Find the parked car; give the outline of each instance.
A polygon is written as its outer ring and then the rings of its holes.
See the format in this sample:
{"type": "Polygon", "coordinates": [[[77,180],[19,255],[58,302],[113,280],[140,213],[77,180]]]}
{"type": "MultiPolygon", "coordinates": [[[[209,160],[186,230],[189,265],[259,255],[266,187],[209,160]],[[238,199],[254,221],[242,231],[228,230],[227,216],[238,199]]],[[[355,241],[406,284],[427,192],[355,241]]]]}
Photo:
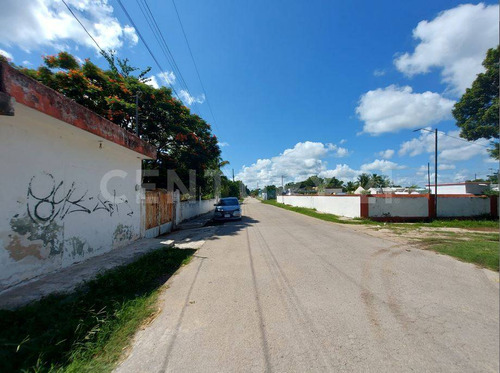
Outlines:
{"type": "Polygon", "coordinates": [[[229,220],[241,220],[242,216],[240,203],[236,197],[228,197],[226,198],[221,198],[217,204],[215,204],[216,208],[215,210],[213,219],[218,221],[229,220]]]}

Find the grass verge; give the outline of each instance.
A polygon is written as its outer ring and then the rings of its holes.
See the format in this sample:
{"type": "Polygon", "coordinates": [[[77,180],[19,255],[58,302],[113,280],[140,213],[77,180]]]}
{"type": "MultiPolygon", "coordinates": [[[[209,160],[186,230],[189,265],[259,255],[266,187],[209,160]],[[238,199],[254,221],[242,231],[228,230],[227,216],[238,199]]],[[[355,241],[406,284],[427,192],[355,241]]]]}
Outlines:
{"type": "Polygon", "coordinates": [[[498,248],[499,238],[499,234],[489,234],[485,235],[470,235],[466,240],[462,236],[459,240],[456,236],[451,239],[444,239],[426,238],[418,240],[425,248],[454,257],[462,261],[473,263],[478,265],[495,271],[499,271],[499,252],[498,248]]]}
{"type": "Polygon", "coordinates": [[[365,219],[343,219],[335,215],[326,213],[319,213],[314,209],[301,207],[297,207],[283,204],[279,203],[275,200],[262,200],[261,202],[265,204],[271,205],[299,213],[326,221],[344,224],[379,224],[373,221],[365,219]]]}
{"type": "Polygon", "coordinates": [[[498,233],[499,220],[483,219],[463,220],[437,219],[429,222],[407,223],[382,223],[364,219],[342,219],[335,215],[318,212],[314,209],[285,205],[271,200],[261,202],[323,220],[343,224],[364,224],[371,225],[374,230],[384,229],[394,235],[407,238],[411,242],[418,243],[424,248],[455,257],[460,260],[476,264],[499,272],[499,254],[498,245],[500,237],[498,233]],[[446,228],[460,228],[462,231],[446,231],[446,228]]]}
{"type": "Polygon", "coordinates": [[[161,285],[181,266],[188,263],[195,251],[188,249],[162,248],[144,255],[135,262],[109,270],[83,285],[72,293],[52,295],[13,311],[0,310],[0,372],[106,372],[112,369],[135,332],[146,319],[152,316],[161,285]]]}
{"type": "Polygon", "coordinates": [[[471,219],[467,220],[449,219],[436,219],[428,222],[404,223],[382,223],[367,219],[356,218],[352,219],[343,219],[335,215],[326,213],[319,213],[314,209],[287,205],[279,203],[275,200],[263,200],[262,203],[271,205],[327,221],[343,224],[363,224],[378,225],[382,224],[397,227],[404,227],[414,229],[425,227],[436,228],[451,228],[474,229],[482,228],[491,229],[499,229],[499,221],[486,218],[471,219]]]}

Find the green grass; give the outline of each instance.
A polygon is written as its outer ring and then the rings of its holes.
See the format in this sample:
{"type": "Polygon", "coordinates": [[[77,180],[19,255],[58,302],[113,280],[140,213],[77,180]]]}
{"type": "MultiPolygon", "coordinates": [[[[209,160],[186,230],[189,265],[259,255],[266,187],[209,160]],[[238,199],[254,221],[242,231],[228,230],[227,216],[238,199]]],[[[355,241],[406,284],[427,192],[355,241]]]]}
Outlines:
{"type": "Polygon", "coordinates": [[[471,219],[467,220],[447,219],[436,219],[428,222],[406,223],[382,223],[367,219],[356,218],[352,219],[342,219],[335,215],[331,214],[317,212],[315,209],[291,206],[279,203],[275,200],[268,200],[260,202],[271,205],[327,221],[343,224],[366,224],[377,225],[384,224],[384,227],[394,227],[414,229],[425,227],[438,228],[463,228],[467,229],[482,228],[499,228],[499,221],[486,218],[471,219]]]}
{"type": "Polygon", "coordinates": [[[71,293],[50,296],[13,311],[0,310],[0,372],[104,372],[111,371],[135,332],[146,319],[152,316],[161,285],[181,266],[189,262],[195,250],[170,248],[162,248],[144,255],[133,263],[110,270],[90,281],[71,293]]]}
{"type": "Polygon", "coordinates": [[[485,219],[467,220],[457,220],[437,219],[429,222],[407,223],[382,223],[364,219],[345,220],[331,214],[320,213],[313,209],[286,205],[279,203],[274,200],[266,200],[261,202],[323,220],[343,224],[372,224],[374,229],[390,229],[399,236],[408,235],[419,235],[420,228],[435,228],[436,232],[427,229],[421,238],[410,237],[409,239],[422,244],[423,247],[444,254],[452,256],[463,261],[473,263],[483,267],[499,271],[499,233],[477,232],[472,230],[494,230],[498,232],[498,220],[485,219]],[[454,232],[439,230],[439,228],[454,228],[471,229],[470,233],[454,232]],[[434,234],[436,237],[427,237],[428,234],[434,234]]]}
{"type": "Polygon", "coordinates": [[[499,234],[488,235],[477,235],[469,236],[468,240],[458,239],[439,239],[429,238],[420,240],[425,248],[444,254],[451,256],[463,261],[476,264],[482,267],[488,268],[495,271],[499,271],[499,234]]]}
{"type": "MultiPolygon", "coordinates": [[[[418,228],[423,227],[446,228],[461,228],[465,229],[484,228],[490,228],[499,229],[499,221],[488,218],[478,218],[476,219],[459,220],[455,219],[437,219],[427,222],[411,223],[411,226],[418,228]]],[[[394,225],[410,225],[410,224],[399,223],[394,225]]]]}
{"type": "Polygon", "coordinates": [[[337,216],[332,214],[322,213],[317,212],[315,209],[300,207],[291,206],[279,203],[275,200],[262,200],[261,202],[265,204],[271,205],[299,213],[316,218],[326,221],[337,223],[346,224],[378,224],[376,222],[364,219],[342,219],[337,216]]]}

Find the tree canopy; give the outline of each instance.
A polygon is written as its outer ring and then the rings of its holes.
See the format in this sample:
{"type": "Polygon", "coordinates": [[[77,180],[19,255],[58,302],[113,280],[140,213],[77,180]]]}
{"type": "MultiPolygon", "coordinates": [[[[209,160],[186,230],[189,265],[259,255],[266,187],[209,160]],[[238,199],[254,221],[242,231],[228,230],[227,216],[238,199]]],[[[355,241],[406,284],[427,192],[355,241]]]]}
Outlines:
{"type": "MultiPolygon", "coordinates": [[[[467,88],[465,93],[455,105],[452,113],[457,122],[456,125],[461,128],[460,136],[468,140],[477,140],[481,138],[490,139],[499,139],[499,68],[500,46],[496,48],[489,49],[485,59],[483,65],[486,70],[484,73],[480,73],[472,84],[471,88],[467,88]]],[[[498,160],[499,154],[498,140],[491,140],[493,148],[489,150],[492,156],[498,160]]]]}
{"type": "Polygon", "coordinates": [[[109,64],[109,69],[103,70],[88,59],[81,63],[69,53],[61,52],[55,56],[43,56],[44,64],[37,69],[18,68],[24,73],[124,128],[131,131],[135,130],[136,93],[140,94],[139,107],[140,138],[156,146],[158,160],[146,162],[145,168],[159,170],[159,177],[147,181],[156,183],[157,187],[164,187],[168,184],[167,170],[175,170],[183,183],[188,186],[189,170],[195,170],[197,186],[202,187],[204,196],[212,190],[213,184],[206,174],[206,170],[218,170],[222,161],[220,157],[221,153],[216,136],[211,131],[210,125],[196,114],[191,113],[189,108],[172,95],[172,91],[165,87],[155,88],[147,84],[149,80],[146,76],[150,68],[141,71],[137,68],[130,66],[127,59],[123,60],[117,58],[111,53],[103,53],[109,64]]]}

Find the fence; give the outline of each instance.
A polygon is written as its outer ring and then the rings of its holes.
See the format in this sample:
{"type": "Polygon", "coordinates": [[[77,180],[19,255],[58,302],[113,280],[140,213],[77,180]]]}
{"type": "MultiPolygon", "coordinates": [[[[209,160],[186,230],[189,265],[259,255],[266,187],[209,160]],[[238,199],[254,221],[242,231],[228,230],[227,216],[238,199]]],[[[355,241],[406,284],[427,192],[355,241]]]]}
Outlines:
{"type": "Polygon", "coordinates": [[[452,195],[439,195],[437,203],[437,213],[435,209],[434,195],[424,194],[426,195],[417,194],[413,195],[353,195],[331,196],[278,196],[277,201],[291,206],[313,208],[320,212],[355,218],[361,217],[381,221],[406,221],[432,219],[437,217],[448,218],[467,218],[485,216],[489,216],[493,218],[498,218],[498,198],[494,196],[452,195]]]}
{"type": "Polygon", "coordinates": [[[174,192],[168,191],[161,189],[157,189],[152,191],[145,191],[144,219],[143,223],[144,229],[144,237],[151,238],[172,231],[176,226],[182,222],[203,214],[207,213],[213,210],[216,199],[204,200],[196,200],[180,202],[180,195],[178,191],[174,192]]]}

